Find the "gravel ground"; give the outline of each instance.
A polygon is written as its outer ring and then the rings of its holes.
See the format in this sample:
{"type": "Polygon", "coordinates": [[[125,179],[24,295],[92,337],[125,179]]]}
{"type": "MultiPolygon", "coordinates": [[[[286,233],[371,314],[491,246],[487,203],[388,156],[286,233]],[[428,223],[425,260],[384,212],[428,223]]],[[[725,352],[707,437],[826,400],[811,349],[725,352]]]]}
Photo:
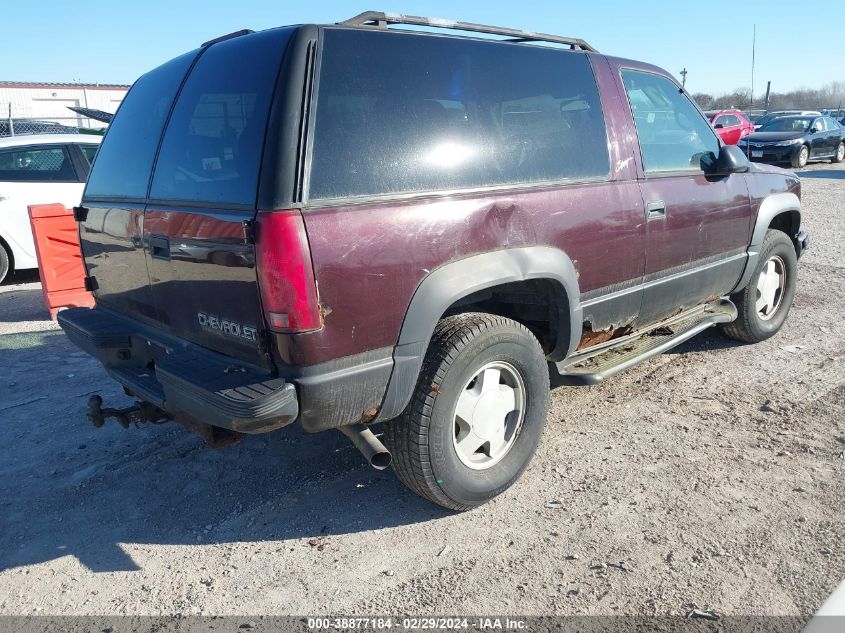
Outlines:
{"type": "Polygon", "coordinates": [[[100,391],[108,403],[129,402],[98,364],[72,346],[46,317],[36,276],[20,275],[0,287],[0,537],[0,614],[221,614],[356,613],[683,614],[695,607],[730,614],[808,615],[816,610],[845,574],[845,168],[823,164],[802,171],[806,221],[813,244],[800,266],[799,291],[790,317],[780,335],[756,346],[742,346],[709,332],[598,387],[555,389],[544,439],[533,464],[516,486],[488,505],[460,516],[444,512],[406,491],[390,472],[371,471],[338,432],[309,436],[296,429],[248,439],[233,447],[213,451],[174,424],[124,430],[112,423],[97,431],[84,420],[87,395],[100,391]]]}

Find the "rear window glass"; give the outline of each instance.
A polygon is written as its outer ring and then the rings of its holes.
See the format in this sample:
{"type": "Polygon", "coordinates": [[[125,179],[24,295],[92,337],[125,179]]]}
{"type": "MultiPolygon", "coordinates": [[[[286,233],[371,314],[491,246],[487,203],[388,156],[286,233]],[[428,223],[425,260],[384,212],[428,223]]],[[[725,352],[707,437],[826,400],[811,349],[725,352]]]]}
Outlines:
{"type": "Polygon", "coordinates": [[[199,202],[215,204],[254,204],[263,145],[269,110],[280,64],[291,29],[276,29],[214,44],[201,56],[183,87],[164,135],[150,193],[150,199],[199,202]]]}
{"type": "Polygon", "coordinates": [[[77,181],[77,177],[72,165],[66,147],[25,147],[9,150],[0,150],[0,181],[25,182],[77,181]]]}
{"type": "Polygon", "coordinates": [[[144,199],[155,154],[166,118],[180,84],[196,54],[196,50],[181,56],[145,74],[137,80],[123,101],[101,144],[97,164],[90,175],[85,195],[89,197],[110,197],[136,199],[144,199]]]}
{"type": "Polygon", "coordinates": [[[326,31],[319,88],[310,182],[310,197],[321,199],[605,177],[609,171],[607,140],[601,105],[590,63],[584,54],[528,45],[509,45],[453,38],[337,29],[326,31]]]}
{"type": "Polygon", "coordinates": [[[64,147],[21,147],[11,150],[0,150],[0,179],[9,182],[26,182],[77,181],[76,174],[70,161],[67,151],[64,147]]]}
{"type": "Polygon", "coordinates": [[[80,145],[80,149],[84,157],[90,166],[92,165],[99,146],[97,145],[80,145]]]}

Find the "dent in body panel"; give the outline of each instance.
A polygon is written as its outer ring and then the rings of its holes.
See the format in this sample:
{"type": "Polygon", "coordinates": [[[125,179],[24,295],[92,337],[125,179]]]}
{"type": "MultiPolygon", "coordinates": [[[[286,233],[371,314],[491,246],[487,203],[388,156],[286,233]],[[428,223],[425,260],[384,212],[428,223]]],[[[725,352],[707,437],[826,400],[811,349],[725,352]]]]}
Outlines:
{"type": "Polygon", "coordinates": [[[528,246],[551,246],[564,251],[577,267],[581,292],[642,276],[643,227],[640,195],[635,182],[601,182],[514,191],[503,194],[466,194],[432,200],[397,201],[312,210],[303,212],[321,301],[333,310],[322,331],[276,338],[278,359],[284,364],[311,364],[380,347],[396,345],[409,302],[423,279],[441,266],[477,254],[528,246]]]}

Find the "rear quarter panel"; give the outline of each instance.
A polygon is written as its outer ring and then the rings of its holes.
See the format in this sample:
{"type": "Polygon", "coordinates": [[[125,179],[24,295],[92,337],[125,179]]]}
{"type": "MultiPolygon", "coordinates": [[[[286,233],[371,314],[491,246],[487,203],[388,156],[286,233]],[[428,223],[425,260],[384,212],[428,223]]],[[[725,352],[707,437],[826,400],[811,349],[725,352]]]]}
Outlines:
{"type": "Polygon", "coordinates": [[[642,254],[641,199],[635,182],[611,182],[568,186],[547,190],[407,203],[392,203],[310,211],[304,213],[321,304],[325,312],[324,328],[317,332],[289,337],[278,337],[280,357],[285,364],[306,365],[395,344],[410,300],[421,281],[439,266],[474,254],[524,246],[541,245],[555,246],[565,251],[576,267],[581,293],[619,283],[641,274],[642,254]],[[633,266],[620,266],[621,261],[634,262],[633,266]]]}

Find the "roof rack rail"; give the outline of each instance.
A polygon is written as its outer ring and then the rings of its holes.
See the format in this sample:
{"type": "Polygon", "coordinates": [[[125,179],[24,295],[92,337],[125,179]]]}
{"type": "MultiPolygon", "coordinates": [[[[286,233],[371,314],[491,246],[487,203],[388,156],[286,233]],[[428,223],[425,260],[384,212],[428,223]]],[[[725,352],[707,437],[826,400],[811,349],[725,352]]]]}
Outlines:
{"type": "Polygon", "coordinates": [[[385,28],[391,24],[399,24],[432,27],[505,36],[516,42],[539,41],[568,45],[573,50],[578,50],[590,52],[598,51],[582,39],[494,26],[442,19],[373,11],[366,11],[337,24],[345,26],[385,28]]]}
{"type": "Polygon", "coordinates": [[[212,45],[212,44],[236,38],[245,35],[252,34],[256,31],[249,29],[242,29],[237,31],[220,36],[207,41],[201,44],[201,48],[203,48],[212,45]]]}

